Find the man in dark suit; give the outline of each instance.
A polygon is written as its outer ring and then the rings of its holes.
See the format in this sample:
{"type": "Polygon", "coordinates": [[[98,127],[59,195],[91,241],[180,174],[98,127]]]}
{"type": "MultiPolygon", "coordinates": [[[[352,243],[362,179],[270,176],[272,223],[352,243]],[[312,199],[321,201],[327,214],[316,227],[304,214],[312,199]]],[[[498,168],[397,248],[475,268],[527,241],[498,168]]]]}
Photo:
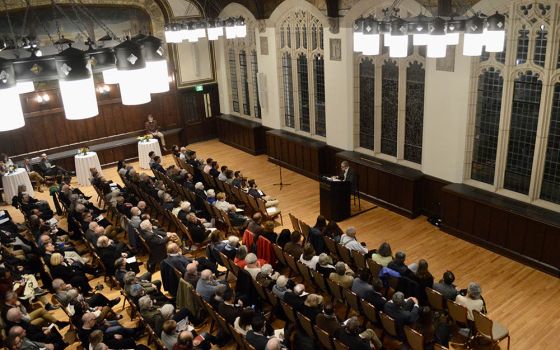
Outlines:
{"type": "Polygon", "coordinates": [[[224,293],[223,297],[223,301],[219,305],[218,312],[229,324],[233,325],[236,318],[240,316],[243,309],[242,303],[238,304],[235,304],[235,297],[234,293],[231,289],[227,289],[224,293]]]}
{"type": "Polygon", "coordinates": [[[148,271],[153,272],[156,266],[161,263],[161,261],[165,259],[167,254],[166,249],[166,245],[172,235],[172,232],[166,232],[159,230],[153,228],[151,222],[148,220],[143,220],[140,225],[141,230],[141,234],[150,248],[150,252],[148,262],[148,271]]]}
{"type": "Polygon", "coordinates": [[[412,297],[405,299],[403,292],[395,292],[393,295],[392,300],[386,303],[383,310],[387,315],[394,319],[397,327],[399,338],[404,339],[404,325],[412,325],[419,317],[420,309],[416,298],[412,297]]]}
{"type": "Polygon", "coordinates": [[[161,157],[157,156],[156,155],[153,159],[153,161],[150,166],[152,170],[155,170],[161,173],[166,174],[166,171],[161,164],[161,157]]]}
{"type": "Polygon", "coordinates": [[[305,286],[302,284],[298,284],[294,287],[293,292],[286,292],[284,295],[284,301],[288,304],[293,307],[295,311],[300,311],[304,308],[304,304],[308,294],[305,293],[305,286]]]}
{"type": "Polygon", "coordinates": [[[246,340],[257,350],[266,350],[266,346],[269,338],[265,334],[265,319],[258,315],[253,318],[251,325],[253,330],[248,331],[246,335],[246,340]]]}
{"type": "Polygon", "coordinates": [[[342,161],[341,166],[341,172],[339,176],[338,175],[339,180],[345,181],[349,181],[351,184],[351,189],[352,193],[356,192],[357,190],[357,178],[354,169],[350,168],[349,163],[346,161],[342,161]]]}
{"type": "Polygon", "coordinates": [[[178,270],[183,274],[184,274],[186,270],[186,266],[193,261],[180,254],[181,250],[176,243],[169,243],[167,246],[167,257],[164,261],[168,264],[174,268],[178,270]]]}

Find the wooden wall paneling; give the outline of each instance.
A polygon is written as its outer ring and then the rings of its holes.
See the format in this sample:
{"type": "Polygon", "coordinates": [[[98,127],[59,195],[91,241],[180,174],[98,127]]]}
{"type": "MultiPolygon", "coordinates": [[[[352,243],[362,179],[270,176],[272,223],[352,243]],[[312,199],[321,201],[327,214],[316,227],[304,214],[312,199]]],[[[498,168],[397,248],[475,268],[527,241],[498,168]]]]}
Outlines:
{"type": "Polygon", "coordinates": [[[365,167],[366,166],[361,166],[361,168],[363,168],[367,170],[367,185],[368,186],[364,187],[365,193],[366,193],[374,197],[379,197],[379,181],[378,172],[371,168],[365,167]]]}
{"type": "Polygon", "coordinates": [[[472,201],[461,198],[459,204],[458,229],[467,234],[472,235],[474,228],[473,228],[475,217],[474,218],[475,211],[475,207],[476,203],[472,201]]]}
{"type": "Polygon", "coordinates": [[[560,256],[559,252],[560,244],[560,228],[556,227],[548,226],[545,232],[544,243],[544,247],[542,257],[542,261],[556,268],[556,269],[560,269],[560,256]]]}
{"type": "Polygon", "coordinates": [[[451,183],[425,174],[422,178],[418,194],[419,194],[419,206],[423,214],[430,217],[441,217],[441,202],[442,188],[451,183]]]}
{"type": "Polygon", "coordinates": [[[472,231],[472,235],[484,241],[488,241],[490,232],[490,208],[480,203],[476,203],[474,210],[474,219],[476,222],[472,231]]]}
{"type": "Polygon", "coordinates": [[[547,226],[543,224],[532,220],[527,220],[527,224],[525,233],[526,235],[523,246],[521,248],[522,253],[527,256],[536,260],[543,260],[543,252],[545,248],[544,245],[547,226]]]}
{"type": "Polygon", "coordinates": [[[115,121],[115,117],[113,115],[113,107],[110,105],[103,105],[100,111],[103,117],[105,128],[106,135],[113,135],[117,134],[116,129],[115,121]]]}
{"type": "Polygon", "coordinates": [[[126,112],[128,110],[121,105],[116,104],[118,105],[113,105],[113,115],[116,134],[121,134],[125,132],[126,130],[127,121],[131,123],[132,124],[133,122],[126,112]]]}
{"type": "Polygon", "coordinates": [[[523,252],[524,248],[527,231],[527,219],[521,216],[513,214],[508,215],[508,227],[506,239],[506,247],[513,251],[519,252],[523,252]]]}
{"type": "Polygon", "coordinates": [[[460,199],[456,196],[449,192],[443,191],[442,196],[442,219],[443,225],[447,226],[454,229],[458,227],[459,217],[459,203],[460,199]]]}
{"type": "Polygon", "coordinates": [[[490,226],[489,241],[494,244],[500,246],[505,246],[508,227],[508,214],[502,210],[492,207],[490,210],[491,214],[490,215],[491,219],[490,226]]]}

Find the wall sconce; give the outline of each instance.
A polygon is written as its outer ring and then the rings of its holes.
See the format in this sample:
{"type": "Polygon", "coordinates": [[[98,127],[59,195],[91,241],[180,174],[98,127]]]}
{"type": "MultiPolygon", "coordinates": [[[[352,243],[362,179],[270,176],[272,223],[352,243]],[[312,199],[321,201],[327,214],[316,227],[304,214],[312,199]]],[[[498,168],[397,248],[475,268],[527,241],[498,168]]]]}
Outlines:
{"type": "Polygon", "coordinates": [[[111,90],[111,87],[108,85],[104,84],[97,87],[97,92],[102,95],[105,96],[109,94],[111,90]]]}
{"type": "Polygon", "coordinates": [[[42,94],[38,93],[35,99],[39,104],[44,104],[49,102],[50,100],[50,96],[46,93],[42,94]]]}

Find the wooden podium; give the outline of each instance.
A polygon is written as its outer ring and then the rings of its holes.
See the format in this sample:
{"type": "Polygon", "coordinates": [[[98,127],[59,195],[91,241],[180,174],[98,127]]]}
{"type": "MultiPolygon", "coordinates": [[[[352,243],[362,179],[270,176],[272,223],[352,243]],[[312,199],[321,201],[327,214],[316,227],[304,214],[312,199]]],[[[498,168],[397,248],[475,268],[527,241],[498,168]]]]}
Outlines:
{"type": "Polygon", "coordinates": [[[349,218],[351,213],[350,206],[351,183],[347,181],[334,181],[326,177],[322,177],[320,181],[320,214],[329,220],[333,220],[338,222],[349,218]]]}

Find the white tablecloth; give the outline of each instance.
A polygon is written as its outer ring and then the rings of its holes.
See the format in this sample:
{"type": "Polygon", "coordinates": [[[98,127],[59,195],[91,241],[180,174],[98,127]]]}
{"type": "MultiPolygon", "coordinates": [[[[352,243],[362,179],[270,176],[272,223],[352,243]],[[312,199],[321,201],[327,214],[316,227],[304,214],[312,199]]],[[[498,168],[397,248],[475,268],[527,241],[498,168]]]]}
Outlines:
{"type": "Polygon", "coordinates": [[[138,142],[138,153],[140,168],[145,169],[150,169],[149,163],[150,159],[149,154],[153,150],[157,156],[162,156],[158,140],[154,138],[146,142],[138,142]]]}
{"type": "Polygon", "coordinates": [[[22,168],[18,168],[11,174],[6,174],[2,177],[3,189],[4,187],[5,200],[10,204],[13,196],[17,195],[18,185],[26,185],[26,190],[28,194],[32,197],[34,196],[34,192],[28,173],[22,168]]]}
{"type": "Polygon", "coordinates": [[[91,175],[90,169],[95,167],[102,176],[101,166],[96,152],[87,152],[87,155],[79,154],[75,156],[75,167],[77,179],[80,185],[90,185],[89,179],[91,175]]]}

